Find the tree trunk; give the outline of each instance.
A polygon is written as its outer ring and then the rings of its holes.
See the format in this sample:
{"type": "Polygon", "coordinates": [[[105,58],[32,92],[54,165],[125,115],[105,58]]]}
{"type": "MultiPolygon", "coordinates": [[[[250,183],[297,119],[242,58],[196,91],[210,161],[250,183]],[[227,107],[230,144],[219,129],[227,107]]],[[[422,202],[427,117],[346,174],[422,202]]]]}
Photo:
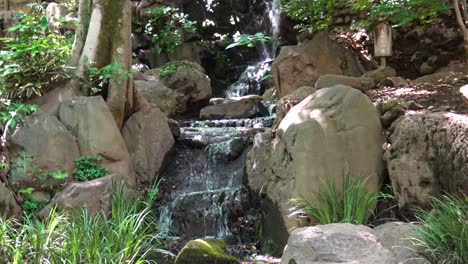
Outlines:
{"type": "MultiPolygon", "coordinates": [[[[131,70],[131,4],[130,0],[80,0],[79,9],[79,18],[80,24],[77,29],[73,49],[70,60],[70,64],[76,67],[78,76],[85,76],[87,67],[92,63],[93,67],[101,68],[112,63],[118,63],[122,65],[122,70],[123,74],[131,70]]],[[[119,128],[123,125],[126,109],[131,109],[133,102],[132,93],[133,95],[133,79],[128,79],[121,82],[111,81],[108,88],[106,101],[112,113],[119,128]]]]}
{"type": "Polygon", "coordinates": [[[465,58],[465,73],[467,73],[468,71],[468,30],[466,26],[467,20],[468,20],[468,16],[466,6],[467,6],[466,1],[467,0],[462,0],[462,2],[459,2],[459,0],[453,0],[453,2],[457,23],[463,35],[464,40],[465,58]],[[462,10],[459,9],[461,8],[462,10]]]}

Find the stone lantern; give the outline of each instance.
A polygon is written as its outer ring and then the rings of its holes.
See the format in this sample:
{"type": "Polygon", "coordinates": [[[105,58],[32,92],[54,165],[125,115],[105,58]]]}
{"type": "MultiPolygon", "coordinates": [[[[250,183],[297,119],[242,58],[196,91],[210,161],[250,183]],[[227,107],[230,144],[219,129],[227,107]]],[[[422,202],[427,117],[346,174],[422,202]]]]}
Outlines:
{"type": "Polygon", "coordinates": [[[386,57],[391,56],[392,54],[392,32],[391,28],[388,24],[384,23],[380,23],[375,27],[374,34],[374,52],[376,57],[380,57],[381,59],[381,68],[386,67],[386,57]]]}

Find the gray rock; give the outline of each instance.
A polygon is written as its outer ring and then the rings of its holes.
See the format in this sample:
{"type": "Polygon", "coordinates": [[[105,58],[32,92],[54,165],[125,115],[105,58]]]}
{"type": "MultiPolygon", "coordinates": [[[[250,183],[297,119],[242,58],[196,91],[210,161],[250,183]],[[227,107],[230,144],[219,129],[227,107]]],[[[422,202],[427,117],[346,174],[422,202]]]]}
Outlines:
{"type": "Polygon", "coordinates": [[[268,111],[265,107],[258,99],[254,98],[243,98],[239,100],[226,101],[228,102],[208,106],[200,110],[200,119],[231,119],[248,118],[256,116],[266,116],[268,111]]]}
{"type": "Polygon", "coordinates": [[[134,81],[134,86],[138,93],[146,99],[149,103],[158,108],[167,116],[171,116],[175,115],[177,102],[176,99],[176,95],[174,91],[163,84],[159,79],[153,78],[152,80],[146,81],[145,80],[141,81],[134,81]]]}
{"type": "Polygon", "coordinates": [[[169,118],[168,120],[169,128],[170,128],[172,133],[175,138],[179,137],[181,133],[181,127],[180,123],[176,120],[172,119],[169,118]]]}
{"type": "Polygon", "coordinates": [[[278,92],[278,96],[282,97],[302,86],[313,86],[320,76],[327,74],[336,74],[352,76],[361,76],[363,73],[363,69],[356,55],[336,42],[330,39],[327,32],[323,31],[311,35],[309,40],[308,36],[301,44],[294,46],[282,46],[279,54],[273,63],[272,70],[275,86],[278,92]]]}
{"type": "Polygon", "coordinates": [[[370,71],[362,75],[362,77],[369,78],[373,79],[375,83],[379,83],[380,82],[386,78],[389,78],[396,77],[396,72],[393,68],[389,67],[383,67],[385,68],[381,68],[371,71],[370,71]]]}
{"type": "Polygon", "coordinates": [[[299,103],[303,100],[308,96],[316,92],[317,90],[316,88],[308,86],[303,86],[305,87],[301,87],[285,96],[281,98],[278,102],[276,106],[276,111],[277,117],[274,124],[278,125],[287,113],[291,108],[299,103]]]}
{"type": "Polygon", "coordinates": [[[150,184],[155,178],[158,172],[163,168],[164,162],[168,157],[174,145],[174,139],[166,117],[158,108],[146,108],[134,113],[126,122],[122,130],[122,134],[130,155],[136,174],[138,183],[143,184],[150,184]]]}
{"type": "Polygon", "coordinates": [[[44,184],[51,186],[62,184],[71,178],[73,170],[75,166],[74,161],[80,154],[76,139],[56,117],[51,115],[33,115],[26,118],[21,126],[18,126],[9,139],[10,149],[12,156],[12,161],[18,160],[23,153],[32,159],[30,164],[26,164],[29,168],[23,172],[13,169],[10,175],[10,182],[17,184],[22,188],[32,187],[36,190],[42,190],[44,184]],[[68,173],[70,177],[68,179],[58,180],[48,178],[41,180],[37,178],[38,174],[37,170],[41,170],[44,173],[50,172],[50,173],[59,171],[68,173]]]}
{"type": "Polygon", "coordinates": [[[349,86],[362,91],[366,91],[373,88],[375,86],[375,82],[371,78],[363,77],[355,77],[340,75],[327,74],[320,76],[315,85],[316,90],[324,88],[332,87],[336,85],[344,85],[349,86]]]}
{"type": "Polygon", "coordinates": [[[420,74],[425,75],[433,73],[436,70],[427,62],[425,62],[421,64],[419,70],[420,74]]]}
{"type": "Polygon", "coordinates": [[[115,178],[117,178],[111,175],[90,181],[82,182],[70,183],[59,193],[53,198],[49,204],[39,211],[38,216],[44,219],[48,216],[51,210],[55,207],[59,209],[68,210],[75,209],[86,208],[90,214],[94,214],[99,211],[107,212],[110,208],[110,198],[112,194],[112,183],[115,178]]]}
{"type": "Polygon", "coordinates": [[[170,75],[162,77],[159,76],[160,69],[152,70],[145,72],[146,79],[159,78],[164,85],[175,91],[177,102],[176,111],[179,113],[185,113],[197,110],[206,105],[211,97],[212,93],[212,89],[210,79],[205,73],[204,69],[198,64],[187,61],[176,61],[171,63],[176,66],[175,71],[170,75]]]}
{"type": "Polygon", "coordinates": [[[157,249],[150,252],[147,257],[148,260],[155,261],[155,263],[160,264],[174,264],[176,257],[177,256],[168,251],[160,249],[157,249]]]}
{"type": "Polygon", "coordinates": [[[76,138],[81,155],[103,156],[103,166],[109,169],[109,172],[125,179],[127,183],[133,186],[135,183],[135,177],[132,162],[119,128],[118,128],[113,116],[106,104],[101,96],[93,97],[77,97],[70,101],[63,102],[60,106],[59,113],[60,120],[72,134],[76,138]]]}
{"type": "MultiPolygon", "coordinates": [[[[313,200],[313,194],[319,191],[318,183],[327,179],[334,179],[339,187],[344,176],[368,178],[367,187],[371,190],[378,191],[381,183],[381,173],[383,168],[381,147],[383,143],[382,129],[377,111],[366,95],[355,89],[345,86],[337,86],[330,88],[325,88],[316,92],[291,109],[279,125],[276,131],[276,136],[264,134],[255,138],[254,146],[247,161],[247,170],[249,186],[254,192],[260,192],[265,196],[264,201],[277,206],[269,206],[270,211],[277,210],[278,223],[273,229],[291,229],[298,224],[288,216],[289,212],[288,202],[291,198],[302,197],[313,200]]],[[[266,233],[275,231],[266,229],[266,233]]]]}
{"type": "Polygon", "coordinates": [[[401,77],[388,77],[382,80],[381,79],[381,84],[385,86],[396,87],[406,86],[409,85],[408,81],[401,77]]]}
{"type": "Polygon", "coordinates": [[[5,219],[11,218],[15,218],[20,219],[22,216],[22,210],[21,208],[16,201],[16,200],[12,191],[7,188],[1,180],[0,182],[0,218],[5,219]]]}
{"type": "Polygon", "coordinates": [[[391,147],[385,153],[391,182],[400,208],[407,208],[413,206],[429,206],[431,196],[437,196],[445,192],[453,194],[458,193],[468,193],[468,149],[468,138],[468,117],[450,113],[432,113],[428,114],[420,114],[408,115],[401,119],[395,127],[395,131],[390,138],[391,147]]]}
{"type": "Polygon", "coordinates": [[[405,115],[405,110],[402,106],[398,105],[394,107],[385,112],[382,117],[381,120],[383,128],[387,129],[388,128],[390,127],[392,123],[400,117],[404,115],[405,115]]]}
{"type": "Polygon", "coordinates": [[[169,54],[169,57],[170,61],[182,61],[180,60],[195,62],[193,63],[201,64],[202,54],[204,52],[204,48],[191,42],[187,42],[180,45],[179,45],[175,48],[174,52],[169,54]]]}
{"type": "Polygon", "coordinates": [[[397,260],[393,255],[391,251],[383,247],[380,243],[374,231],[368,227],[360,225],[344,224],[329,224],[295,229],[291,234],[281,260],[281,264],[289,264],[293,263],[297,264],[346,263],[373,264],[377,263],[386,264],[397,264],[397,260]]]}
{"type": "Polygon", "coordinates": [[[416,230],[418,226],[412,223],[394,222],[390,222],[382,225],[377,226],[374,231],[382,246],[392,251],[398,262],[398,263],[411,264],[428,264],[429,262],[417,254],[420,249],[416,244],[416,240],[418,237],[416,230]]]}
{"type": "Polygon", "coordinates": [[[139,50],[138,55],[139,60],[143,63],[147,65],[152,69],[159,67],[160,67],[169,61],[169,60],[166,54],[162,53],[162,54],[157,53],[154,49],[141,49],[143,50],[139,50]]]}

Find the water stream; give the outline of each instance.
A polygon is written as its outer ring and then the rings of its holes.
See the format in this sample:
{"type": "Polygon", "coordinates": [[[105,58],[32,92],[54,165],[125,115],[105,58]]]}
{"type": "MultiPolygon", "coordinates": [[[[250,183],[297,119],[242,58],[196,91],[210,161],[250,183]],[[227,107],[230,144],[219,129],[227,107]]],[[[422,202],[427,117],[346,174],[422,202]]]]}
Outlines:
{"type": "MultiPolygon", "coordinates": [[[[250,149],[254,135],[273,125],[275,117],[274,110],[270,107],[270,116],[247,119],[212,120],[190,120],[181,122],[181,132],[176,142],[176,154],[166,170],[161,176],[169,181],[173,188],[166,206],[160,214],[160,221],[165,229],[190,238],[195,237],[231,237],[240,242],[240,233],[233,228],[236,223],[246,215],[251,208],[249,193],[244,184],[245,180],[244,166],[247,154],[250,149]]],[[[261,31],[272,36],[272,41],[260,48],[261,60],[254,65],[249,65],[239,80],[228,88],[226,94],[228,98],[251,94],[259,94],[261,90],[261,78],[270,71],[272,59],[278,43],[279,31],[279,19],[280,11],[279,0],[264,0],[269,8],[261,19],[270,19],[269,23],[258,23],[269,26],[261,31]]],[[[263,102],[268,109],[268,102],[263,102]]]]}
{"type": "Polygon", "coordinates": [[[252,65],[248,65],[240,77],[238,81],[229,86],[226,91],[226,97],[230,98],[253,94],[261,95],[264,91],[262,83],[264,81],[271,71],[271,65],[274,59],[276,51],[279,45],[280,36],[281,8],[281,0],[267,0],[265,13],[255,19],[256,23],[256,29],[260,32],[271,37],[271,42],[259,43],[256,45],[259,55],[259,61],[252,65]]]}

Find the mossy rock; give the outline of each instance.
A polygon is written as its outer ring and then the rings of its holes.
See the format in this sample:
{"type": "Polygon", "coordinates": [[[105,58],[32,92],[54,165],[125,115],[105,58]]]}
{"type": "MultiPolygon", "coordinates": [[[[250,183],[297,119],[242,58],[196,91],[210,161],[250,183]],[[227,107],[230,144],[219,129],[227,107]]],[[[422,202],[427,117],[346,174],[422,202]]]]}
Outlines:
{"type": "Polygon", "coordinates": [[[238,264],[239,262],[236,258],[230,255],[227,251],[224,241],[216,239],[197,239],[188,242],[182,249],[175,260],[175,264],[238,264]]]}
{"type": "Polygon", "coordinates": [[[387,101],[386,101],[382,103],[381,112],[383,115],[386,112],[399,105],[398,101],[394,100],[389,100],[387,101]]]}
{"type": "Polygon", "coordinates": [[[180,61],[174,61],[166,63],[166,64],[159,68],[153,69],[151,69],[145,72],[145,75],[156,76],[163,78],[169,77],[171,76],[180,69],[185,69],[202,72],[203,73],[205,72],[204,68],[200,65],[196,63],[188,61],[182,61],[184,60],[180,61]]]}

